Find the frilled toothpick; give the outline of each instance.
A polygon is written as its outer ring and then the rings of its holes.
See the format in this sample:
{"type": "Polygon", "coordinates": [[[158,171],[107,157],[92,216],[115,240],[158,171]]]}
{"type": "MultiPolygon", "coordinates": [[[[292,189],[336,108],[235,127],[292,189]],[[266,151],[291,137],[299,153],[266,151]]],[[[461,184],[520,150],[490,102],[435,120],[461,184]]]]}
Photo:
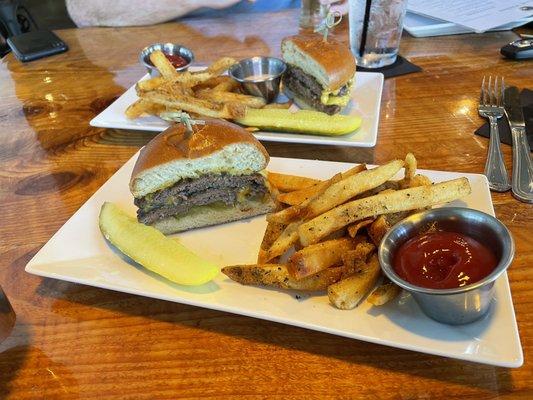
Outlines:
{"type": "Polygon", "coordinates": [[[164,112],[159,115],[163,119],[170,122],[175,122],[183,124],[185,126],[188,133],[193,133],[192,126],[195,125],[200,125],[205,124],[205,120],[193,119],[188,113],[182,112],[164,112]]]}
{"type": "Polygon", "coordinates": [[[327,39],[329,32],[329,30],[340,23],[342,19],[342,14],[338,11],[331,12],[329,9],[325,17],[319,25],[314,31],[316,33],[323,33],[323,41],[327,43],[327,39]]]}

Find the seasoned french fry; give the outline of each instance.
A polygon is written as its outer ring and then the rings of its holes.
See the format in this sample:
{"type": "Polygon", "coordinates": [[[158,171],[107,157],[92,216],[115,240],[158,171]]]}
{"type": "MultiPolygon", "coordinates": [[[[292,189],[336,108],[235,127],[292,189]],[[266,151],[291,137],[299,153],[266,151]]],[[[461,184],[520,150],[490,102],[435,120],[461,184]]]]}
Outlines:
{"type": "MultiPolygon", "coordinates": [[[[150,102],[144,99],[139,99],[127,108],[125,114],[127,118],[132,119],[140,117],[144,114],[157,115],[162,112],[167,110],[165,106],[150,102]]],[[[171,109],[167,111],[172,111],[171,109]]]]}
{"type": "Polygon", "coordinates": [[[341,262],[343,254],[351,249],[355,248],[354,241],[350,238],[341,238],[327,241],[312,245],[298,251],[291,256],[288,262],[288,269],[291,276],[296,279],[301,279],[325,269],[337,264],[341,262]]]}
{"type": "MultiPolygon", "coordinates": [[[[315,196],[326,189],[331,183],[331,178],[330,180],[320,181],[314,185],[309,187],[283,194],[278,197],[278,201],[291,205],[297,205],[301,204],[305,201],[315,196]]],[[[365,164],[360,164],[340,174],[340,179],[344,179],[367,169],[365,164]]]]}
{"type": "Polygon", "coordinates": [[[367,298],[367,301],[375,306],[379,306],[383,305],[397,297],[401,291],[401,288],[393,282],[387,281],[378,286],[367,298]]]}
{"type": "Polygon", "coordinates": [[[230,119],[237,115],[245,112],[245,107],[235,103],[228,103],[223,105],[210,101],[187,96],[183,96],[179,99],[168,97],[163,94],[152,91],[153,92],[146,93],[143,98],[158,104],[160,104],[170,108],[183,110],[184,111],[217,118],[226,118],[230,119]]]}
{"type": "Polygon", "coordinates": [[[439,183],[429,186],[423,186],[395,191],[391,193],[379,194],[366,198],[355,200],[336,207],[329,211],[312,219],[299,226],[298,233],[302,246],[307,246],[316,243],[329,234],[353,222],[377,215],[393,213],[421,208],[458,199],[470,193],[471,189],[467,178],[461,178],[439,183]]]}
{"type": "Polygon", "coordinates": [[[427,185],[431,185],[433,183],[432,182],[427,176],[423,175],[417,174],[411,180],[409,184],[409,187],[414,187],[427,185]]]}
{"type": "Polygon", "coordinates": [[[244,129],[249,132],[253,132],[251,133],[259,131],[260,129],[256,127],[245,127],[244,129]]]}
{"type": "Polygon", "coordinates": [[[359,194],[372,189],[384,183],[398,172],[404,163],[402,160],[395,160],[388,163],[370,170],[366,170],[353,175],[339,181],[329,186],[326,190],[311,201],[301,212],[304,218],[312,218],[325,212],[345,202],[359,194]]]}
{"type": "Polygon", "coordinates": [[[368,234],[376,246],[378,246],[382,239],[389,230],[398,222],[410,215],[413,211],[409,210],[390,214],[381,215],[377,217],[374,221],[367,229],[368,234]]]}
{"type": "Polygon", "coordinates": [[[146,102],[141,99],[139,99],[126,108],[125,114],[127,118],[132,119],[137,118],[144,114],[146,109],[146,102]]]}
{"type": "Polygon", "coordinates": [[[271,103],[267,104],[262,108],[273,109],[289,109],[292,104],[292,102],[287,102],[283,103],[271,103]]]}
{"type": "Polygon", "coordinates": [[[330,285],[338,280],[341,274],[341,268],[337,267],[329,268],[306,278],[299,280],[293,279],[289,274],[286,266],[279,264],[260,264],[258,265],[240,265],[224,267],[221,271],[231,279],[244,285],[259,285],[278,288],[308,291],[317,291],[324,290],[330,285]]]}
{"type": "Polygon", "coordinates": [[[239,83],[234,80],[230,77],[226,76],[221,76],[222,80],[221,82],[216,85],[213,89],[213,91],[218,92],[230,92],[234,91],[240,87],[239,83]]]}
{"type": "MultiPolygon", "coordinates": [[[[269,221],[287,224],[294,220],[298,219],[301,214],[301,210],[307,206],[313,199],[321,194],[331,185],[337,182],[342,179],[342,174],[338,173],[328,180],[320,183],[319,191],[314,192],[314,195],[310,198],[304,201],[300,204],[289,207],[275,213],[268,214],[266,218],[268,222],[269,221]]],[[[279,195],[278,198],[279,201],[279,195]]]]}
{"type": "Polygon", "coordinates": [[[280,256],[283,254],[295,244],[298,242],[298,228],[302,221],[295,221],[286,226],[281,234],[272,245],[267,252],[266,256],[266,260],[269,261],[276,257],[280,256]]]}
{"type": "Polygon", "coordinates": [[[352,238],[356,236],[359,231],[365,227],[373,223],[374,219],[374,218],[370,217],[354,223],[348,226],[347,229],[348,233],[352,238]]]}
{"type": "Polygon", "coordinates": [[[364,268],[367,262],[368,258],[375,249],[374,245],[366,241],[357,244],[354,250],[347,251],[342,257],[343,267],[342,279],[346,277],[350,276],[356,273],[364,268]]]}
{"type": "Polygon", "coordinates": [[[283,192],[290,192],[298,190],[312,186],[320,182],[319,180],[311,178],[306,177],[287,174],[272,172],[268,172],[268,181],[274,186],[283,192]]]}
{"type": "Polygon", "coordinates": [[[150,60],[157,69],[163,78],[169,80],[179,75],[175,68],[166,57],[162,51],[157,50],[150,54],[150,60]]]}
{"type": "Polygon", "coordinates": [[[264,263],[269,260],[266,260],[268,250],[281,234],[286,225],[273,222],[269,222],[266,229],[260,248],[258,258],[258,263],[264,263]]]}
{"type": "MultiPolygon", "coordinates": [[[[215,76],[220,75],[226,71],[226,70],[237,62],[234,58],[228,57],[223,57],[219,59],[218,59],[207,68],[206,72],[215,76]]],[[[204,71],[199,71],[199,73],[203,72],[204,71]]]]}
{"type": "Polygon", "coordinates": [[[413,179],[416,173],[417,167],[417,161],[415,157],[412,153],[408,153],[405,158],[405,169],[404,171],[405,175],[403,180],[404,184],[405,185],[401,187],[411,187],[410,184],[411,180],[413,179]]]}
{"type": "Polygon", "coordinates": [[[347,310],[355,308],[372,288],[374,287],[379,277],[381,272],[378,260],[377,255],[373,255],[367,264],[358,272],[333,284],[328,287],[328,296],[331,303],[337,308],[347,310]]]}
{"type": "Polygon", "coordinates": [[[260,97],[251,96],[243,94],[226,92],[222,91],[216,91],[213,89],[203,89],[196,92],[197,97],[211,100],[215,101],[219,103],[230,102],[238,102],[248,107],[255,108],[259,108],[265,105],[265,100],[260,97]]]}
{"type": "Polygon", "coordinates": [[[158,76],[160,77],[156,77],[140,81],[136,84],[136,91],[138,94],[147,91],[155,90],[156,89],[166,82],[167,82],[164,77],[158,76]]]}

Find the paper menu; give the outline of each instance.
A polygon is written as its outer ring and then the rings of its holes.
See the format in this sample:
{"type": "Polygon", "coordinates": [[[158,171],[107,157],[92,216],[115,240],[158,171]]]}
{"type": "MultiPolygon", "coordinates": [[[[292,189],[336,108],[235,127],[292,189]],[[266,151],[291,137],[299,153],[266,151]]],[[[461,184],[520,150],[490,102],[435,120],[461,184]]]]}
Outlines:
{"type": "Polygon", "coordinates": [[[408,10],[414,13],[451,22],[471,29],[479,33],[499,26],[525,18],[533,15],[533,0],[423,0],[408,0],[408,10]]]}

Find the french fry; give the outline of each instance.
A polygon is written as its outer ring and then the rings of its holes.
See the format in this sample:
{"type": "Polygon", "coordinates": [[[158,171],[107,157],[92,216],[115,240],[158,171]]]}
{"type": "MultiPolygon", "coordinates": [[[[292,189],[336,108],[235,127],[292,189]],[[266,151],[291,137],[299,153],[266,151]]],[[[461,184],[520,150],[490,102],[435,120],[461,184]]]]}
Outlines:
{"type": "Polygon", "coordinates": [[[255,132],[259,131],[260,129],[256,127],[245,127],[244,129],[247,131],[252,133],[255,132]]]}
{"type": "Polygon", "coordinates": [[[382,239],[389,230],[398,222],[410,215],[413,212],[410,210],[408,211],[403,211],[396,213],[381,215],[377,217],[374,221],[367,229],[368,234],[374,244],[378,246],[382,239]]]}
{"type": "Polygon", "coordinates": [[[330,285],[338,280],[341,274],[341,268],[337,267],[329,268],[306,278],[299,280],[293,279],[289,274],[286,266],[279,264],[261,264],[257,265],[242,265],[230,266],[222,268],[222,272],[231,279],[244,285],[257,285],[287,289],[307,291],[317,291],[324,290],[330,285]]]}
{"type": "Polygon", "coordinates": [[[146,101],[140,99],[128,106],[125,112],[126,117],[130,119],[138,118],[144,114],[146,109],[146,101]]]}
{"type": "Polygon", "coordinates": [[[144,92],[154,90],[156,89],[166,82],[168,81],[163,78],[164,77],[158,76],[160,77],[156,77],[140,81],[136,84],[136,91],[138,94],[144,92]]]}
{"type": "Polygon", "coordinates": [[[290,275],[296,279],[301,279],[337,264],[341,262],[343,254],[355,247],[354,242],[351,238],[341,238],[327,241],[312,245],[298,251],[291,256],[288,262],[288,270],[290,275]]]}
{"type": "Polygon", "coordinates": [[[245,112],[245,107],[235,103],[228,103],[223,105],[210,101],[187,96],[183,96],[179,99],[174,98],[152,91],[153,92],[146,93],[143,98],[155,103],[163,105],[167,107],[210,117],[231,119],[235,116],[245,112]]]}
{"type": "Polygon", "coordinates": [[[401,186],[402,188],[407,187],[412,187],[410,184],[416,173],[417,167],[417,161],[415,157],[412,153],[408,153],[405,158],[405,162],[404,177],[402,181],[401,186]]]}
{"type": "MultiPolygon", "coordinates": [[[[206,72],[210,74],[215,76],[220,75],[226,71],[226,70],[237,62],[234,58],[228,57],[222,57],[214,62],[207,68],[206,72]]],[[[202,73],[204,71],[198,71],[198,73],[202,73]]]]}
{"type": "Polygon", "coordinates": [[[352,238],[356,236],[359,231],[365,227],[373,223],[374,219],[374,218],[370,217],[354,223],[348,226],[347,229],[348,233],[352,238]]]}
{"type": "Polygon", "coordinates": [[[393,282],[388,281],[383,283],[373,290],[367,298],[368,302],[375,306],[379,306],[383,305],[397,297],[401,291],[401,288],[393,282]]]}
{"type": "Polygon", "coordinates": [[[268,181],[274,186],[283,192],[290,192],[310,187],[320,182],[319,180],[311,178],[306,177],[287,174],[272,172],[268,172],[268,181]]]}
{"type": "Polygon", "coordinates": [[[312,218],[325,212],[335,207],[364,192],[372,189],[384,183],[398,172],[404,163],[402,160],[395,160],[388,163],[370,170],[365,170],[341,180],[329,186],[326,190],[311,201],[301,212],[305,218],[312,218]]]}
{"type": "Polygon", "coordinates": [[[295,205],[274,213],[268,214],[266,218],[268,222],[269,221],[283,223],[287,224],[294,220],[298,219],[301,214],[301,210],[307,206],[314,198],[318,196],[331,185],[343,178],[341,173],[335,175],[327,181],[321,182],[318,191],[315,191],[313,196],[299,204],[300,205],[295,205]]]}
{"type": "Polygon", "coordinates": [[[234,80],[230,77],[226,76],[223,76],[219,77],[222,81],[216,85],[213,89],[213,91],[218,92],[230,92],[234,91],[240,87],[239,83],[234,80]]]}
{"type": "Polygon", "coordinates": [[[175,77],[179,75],[175,68],[166,57],[162,51],[157,50],[150,54],[150,60],[157,69],[163,78],[170,80],[175,77]]]}
{"type": "Polygon", "coordinates": [[[203,89],[196,92],[196,96],[200,98],[212,100],[219,103],[230,102],[237,102],[242,104],[248,107],[255,108],[259,108],[265,105],[265,100],[260,97],[251,96],[243,94],[226,92],[222,91],[216,91],[213,89],[203,89]]]}
{"type": "Polygon", "coordinates": [[[358,272],[364,268],[367,262],[368,258],[375,249],[374,245],[366,241],[357,244],[354,250],[347,251],[342,257],[343,269],[342,275],[342,279],[346,277],[350,276],[358,272]]]}
{"type": "Polygon", "coordinates": [[[352,223],[376,215],[393,213],[421,208],[458,199],[470,193],[471,189],[467,178],[461,178],[439,183],[429,186],[422,186],[395,191],[391,193],[379,194],[366,198],[354,200],[334,208],[300,225],[298,231],[301,245],[306,246],[318,242],[327,235],[352,223]]]}
{"type": "Polygon", "coordinates": [[[268,251],[271,246],[281,234],[286,225],[273,222],[269,222],[266,229],[260,248],[258,256],[258,262],[259,264],[267,262],[269,260],[266,260],[268,251]]]}
{"type": "MultiPolygon", "coordinates": [[[[315,185],[295,191],[291,191],[283,194],[278,197],[278,201],[282,202],[289,205],[298,205],[311,198],[319,193],[323,191],[331,184],[331,180],[327,180],[323,181],[318,181],[315,185]]],[[[365,164],[360,164],[340,174],[340,179],[343,179],[358,173],[367,169],[365,164]]]]}
{"type": "MultiPolygon", "coordinates": [[[[233,81],[232,77],[226,76],[211,76],[210,78],[201,82],[196,84],[193,88],[196,91],[208,88],[213,89],[219,85],[227,81],[228,79],[233,81]]],[[[195,76],[191,74],[191,78],[195,76]]]]}
{"type": "Polygon", "coordinates": [[[347,310],[355,308],[374,286],[379,278],[381,272],[378,260],[377,255],[373,255],[369,261],[361,270],[356,272],[356,273],[333,284],[328,287],[328,296],[331,303],[337,308],[347,310]]]}
{"type": "Polygon", "coordinates": [[[302,221],[295,221],[286,226],[281,234],[272,245],[266,254],[266,260],[269,261],[276,257],[278,257],[282,255],[294,245],[298,242],[298,228],[302,221]]]}
{"type": "Polygon", "coordinates": [[[271,103],[267,104],[262,108],[271,109],[287,109],[291,107],[292,103],[293,102],[286,102],[284,103],[271,103]]]}
{"type": "Polygon", "coordinates": [[[164,111],[174,111],[172,110],[168,110],[165,106],[148,101],[143,99],[139,99],[127,108],[125,114],[127,118],[132,119],[140,117],[144,114],[157,115],[164,111]]]}

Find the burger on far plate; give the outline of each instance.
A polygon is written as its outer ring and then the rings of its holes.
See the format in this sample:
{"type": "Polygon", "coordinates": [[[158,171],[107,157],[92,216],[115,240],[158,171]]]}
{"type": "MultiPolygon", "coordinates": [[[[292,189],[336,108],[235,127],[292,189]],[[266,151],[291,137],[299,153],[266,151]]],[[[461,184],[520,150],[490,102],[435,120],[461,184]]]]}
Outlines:
{"type": "Polygon", "coordinates": [[[281,43],[282,58],[288,65],[282,79],[285,93],[291,98],[302,108],[313,109],[332,115],[338,113],[349,102],[351,89],[353,85],[356,68],[356,61],[349,48],[330,37],[324,42],[322,35],[310,34],[304,34],[285,38],[281,43]]]}
{"type": "Polygon", "coordinates": [[[192,125],[193,132],[187,132],[185,127],[181,124],[174,125],[157,136],[142,149],[133,170],[130,182],[130,189],[135,199],[135,204],[138,208],[137,217],[140,222],[154,227],[166,234],[233,221],[266,213],[274,210],[275,206],[266,177],[265,169],[269,161],[268,154],[260,142],[244,129],[224,120],[205,118],[205,124],[192,125]]]}

